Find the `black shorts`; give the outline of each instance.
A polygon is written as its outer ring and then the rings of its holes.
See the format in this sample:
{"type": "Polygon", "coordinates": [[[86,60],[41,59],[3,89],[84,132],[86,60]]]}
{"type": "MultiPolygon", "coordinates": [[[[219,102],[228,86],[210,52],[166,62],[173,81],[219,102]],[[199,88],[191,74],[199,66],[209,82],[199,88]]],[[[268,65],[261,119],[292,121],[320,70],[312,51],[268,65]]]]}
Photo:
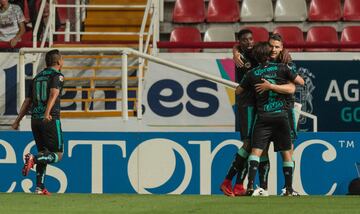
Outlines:
{"type": "Polygon", "coordinates": [[[32,119],[31,121],[31,125],[33,136],[37,146],[38,152],[46,151],[55,152],[63,152],[64,146],[63,141],[63,137],[62,133],[60,120],[56,119],[54,119],[48,122],[45,122],[41,119],[32,119]]]}
{"type": "Polygon", "coordinates": [[[295,120],[295,113],[294,108],[290,108],[288,111],[288,115],[289,123],[291,131],[291,138],[293,144],[294,142],[297,138],[297,124],[295,120]]]}
{"type": "Polygon", "coordinates": [[[241,140],[249,140],[251,139],[251,135],[254,119],[255,114],[254,111],[254,107],[252,106],[242,107],[244,106],[238,106],[237,111],[236,123],[236,127],[238,127],[239,128],[235,131],[240,131],[241,140]]]}
{"type": "Polygon", "coordinates": [[[291,142],[289,121],[288,119],[287,112],[280,112],[282,113],[262,114],[255,116],[254,128],[252,136],[252,148],[255,148],[265,150],[271,140],[274,142],[274,151],[286,151],[291,149],[291,142]]]}

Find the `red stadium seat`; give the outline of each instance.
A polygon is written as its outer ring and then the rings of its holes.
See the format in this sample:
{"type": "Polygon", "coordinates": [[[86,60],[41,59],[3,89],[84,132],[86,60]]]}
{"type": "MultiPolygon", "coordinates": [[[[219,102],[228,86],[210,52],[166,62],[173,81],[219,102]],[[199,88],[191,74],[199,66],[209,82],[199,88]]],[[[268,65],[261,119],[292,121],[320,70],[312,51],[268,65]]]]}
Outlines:
{"type": "MultiPolygon", "coordinates": [[[[67,12],[68,8],[57,8],[57,10],[60,20],[61,24],[65,24],[67,19],[68,19],[68,16],[67,12]]],[[[68,0],[57,0],[58,4],[68,4],[67,1],[68,0]]]]}
{"type": "Polygon", "coordinates": [[[343,16],[343,20],[346,21],[360,21],[360,1],[358,0],[345,0],[344,5],[343,16]]]}
{"type": "MultiPolygon", "coordinates": [[[[180,27],[173,29],[170,36],[170,41],[173,42],[200,42],[202,41],[200,32],[197,28],[191,27],[180,27]]],[[[173,49],[169,49],[169,52],[199,52],[202,50],[200,49],[181,49],[175,48],[173,49]]]]}
{"type": "MultiPolygon", "coordinates": [[[[317,26],[310,28],[307,34],[306,44],[319,44],[321,45],[334,44],[338,45],[339,43],[337,32],[335,28],[328,26],[317,26]]],[[[332,52],[337,51],[337,48],[320,48],[322,49],[314,48],[306,48],[305,51],[320,52],[332,52]]]]}
{"type": "Polygon", "coordinates": [[[235,22],[239,21],[240,17],[240,11],[238,3],[236,0],[225,0],[227,1],[221,0],[210,0],[209,3],[207,13],[207,22],[235,22]]]}
{"type": "Polygon", "coordinates": [[[267,41],[269,37],[269,33],[266,28],[262,27],[245,27],[245,29],[248,29],[252,31],[254,40],[255,42],[266,41],[267,41]]]}
{"type": "MultiPolygon", "coordinates": [[[[286,44],[304,44],[304,36],[302,31],[300,28],[293,26],[289,26],[287,27],[278,27],[274,29],[273,33],[277,33],[281,35],[282,38],[285,45],[286,47],[286,44]]],[[[286,48],[290,51],[300,52],[304,50],[301,48],[286,48]]]]}
{"type": "Polygon", "coordinates": [[[178,23],[200,23],[205,21],[205,4],[204,0],[176,0],[176,1],[173,12],[172,19],[173,17],[173,22],[178,23]]]}
{"type": "MultiPolygon", "coordinates": [[[[342,44],[347,44],[351,43],[358,42],[360,41],[360,26],[347,26],[349,27],[345,27],[342,32],[340,42],[342,44]]],[[[360,48],[341,48],[340,51],[360,51],[360,48]]]]}
{"type": "Polygon", "coordinates": [[[341,13],[341,0],[312,0],[310,4],[310,6],[308,16],[309,21],[336,21],[340,20],[342,16],[341,13]]]}

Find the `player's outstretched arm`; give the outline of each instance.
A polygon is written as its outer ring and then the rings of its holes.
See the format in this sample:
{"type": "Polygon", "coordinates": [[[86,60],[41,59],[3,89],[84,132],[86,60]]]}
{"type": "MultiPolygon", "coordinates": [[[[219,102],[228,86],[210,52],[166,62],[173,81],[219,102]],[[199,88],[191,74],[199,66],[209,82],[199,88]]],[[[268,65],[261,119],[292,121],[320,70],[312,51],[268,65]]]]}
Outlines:
{"type": "Polygon", "coordinates": [[[268,90],[271,90],[277,93],[286,94],[291,94],[295,93],[296,88],[294,83],[289,83],[281,85],[272,84],[268,81],[266,79],[262,79],[263,82],[255,85],[255,89],[257,93],[262,93],[268,90]]]}
{"type": "Polygon", "coordinates": [[[20,122],[25,115],[28,111],[30,107],[32,102],[31,98],[26,98],[23,103],[20,109],[20,111],[17,117],[14,122],[13,121],[12,127],[14,130],[18,130],[20,123],[20,122]]]}

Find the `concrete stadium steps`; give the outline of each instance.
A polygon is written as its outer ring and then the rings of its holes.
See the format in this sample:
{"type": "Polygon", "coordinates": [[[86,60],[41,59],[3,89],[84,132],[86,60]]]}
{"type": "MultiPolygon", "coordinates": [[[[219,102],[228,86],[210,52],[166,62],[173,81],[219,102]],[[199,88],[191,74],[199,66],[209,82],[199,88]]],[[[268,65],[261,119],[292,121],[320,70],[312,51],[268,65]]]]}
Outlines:
{"type": "MultiPolygon", "coordinates": [[[[112,8],[87,8],[87,16],[85,20],[84,25],[85,32],[140,32],[142,21],[144,14],[144,9],[136,9],[138,8],[130,9],[126,8],[122,9],[120,8],[116,9],[112,8]]],[[[125,36],[119,35],[82,35],[82,41],[121,41],[132,42],[140,40],[138,35],[129,35],[125,36]]],[[[89,4],[102,4],[125,5],[146,5],[147,1],[145,0],[90,0],[89,4]]],[[[150,21],[149,19],[148,24],[149,26],[150,21]]]]}

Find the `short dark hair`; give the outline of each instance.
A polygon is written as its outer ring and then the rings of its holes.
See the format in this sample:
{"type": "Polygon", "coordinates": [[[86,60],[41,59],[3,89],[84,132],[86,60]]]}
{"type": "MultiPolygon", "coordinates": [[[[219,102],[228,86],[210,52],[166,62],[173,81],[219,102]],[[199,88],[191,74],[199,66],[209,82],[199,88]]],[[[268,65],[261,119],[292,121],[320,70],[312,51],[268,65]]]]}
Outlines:
{"type": "Polygon", "coordinates": [[[271,52],[271,48],[268,42],[259,42],[253,47],[253,51],[252,52],[254,57],[259,63],[263,63],[267,61],[269,57],[271,52]]]}
{"type": "Polygon", "coordinates": [[[283,40],[280,34],[276,33],[271,33],[269,36],[269,41],[270,39],[278,41],[283,42],[283,40]]]}
{"type": "Polygon", "coordinates": [[[61,57],[60,53],[58,49],[53,49],[55,50],[52,50],[46,53],[45,60],[47,68],[48,67],[56,65],[57,63],[61,58],[61,57]]]}
{"type": "Polygon", "coordinates": [[[240,42],[241,37],[246,34],[253,34],[251,30],[247,29],[243,29],[239,31],[237,37],[237,38],[240,42]]]}

